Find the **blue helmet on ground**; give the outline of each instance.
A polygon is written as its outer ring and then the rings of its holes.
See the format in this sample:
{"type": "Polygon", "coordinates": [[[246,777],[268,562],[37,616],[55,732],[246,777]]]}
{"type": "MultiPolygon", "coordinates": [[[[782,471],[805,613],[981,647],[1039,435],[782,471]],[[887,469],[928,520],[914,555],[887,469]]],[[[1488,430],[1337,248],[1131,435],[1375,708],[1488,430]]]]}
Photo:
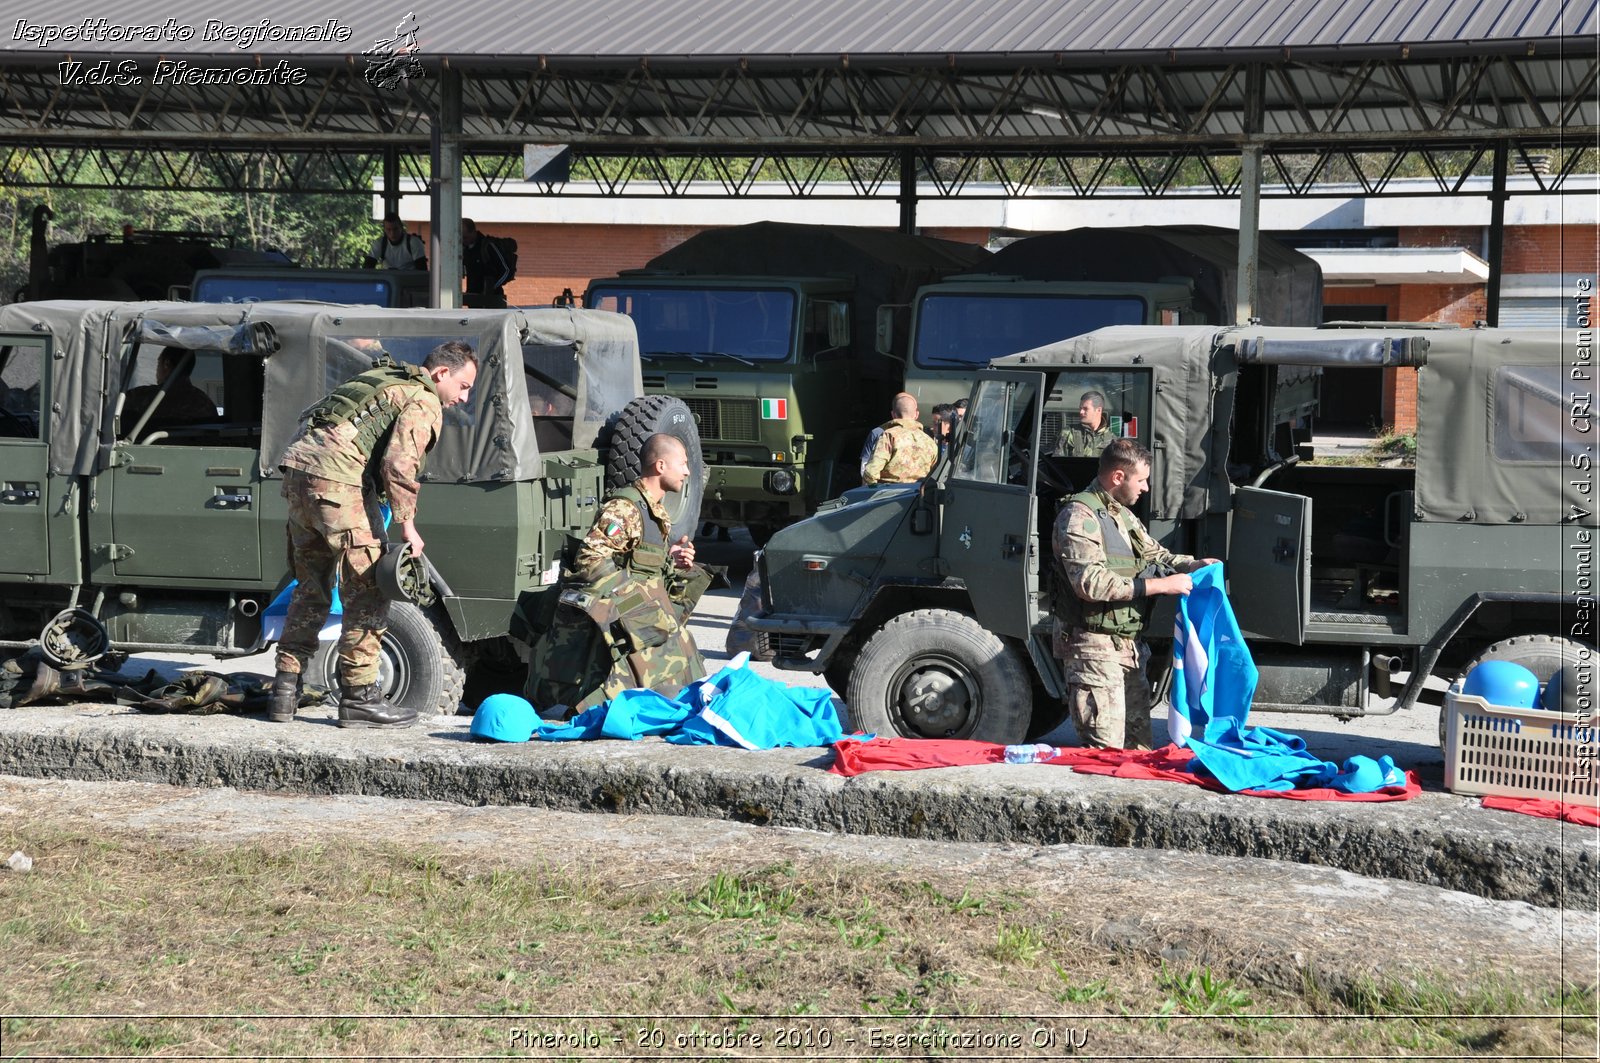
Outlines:
{"type": "Polygon", "coordinates": [[[473,717],[470,729],[471,734],[480,739],[504,742],[526,742],[530,740],[537,725],[538,716],[532,705],[524,698],[512,693],[498,693],[488,697],[480,704],[473,717]]]}
{"type": "Polygon", "coordinates": [[[1595,713],[1597,692],[1596,675],[1596,665],[1589,663],[1569,663],[1552,674],[1541,698],[1540,707],[1548,711],[1570,714],[1582,713],[1591,716],[1595,713]]]}
{"type": "Polygon", "coordinates": [[[1491,704],[1516,708],[1535,708],[1538,699],[1540,684],[1536,674],[1526,667],[1513,661],[1491,660],[1479,663],[1466,676],[1462,691],[1465,695],[1481,697],[1491,704]]]}

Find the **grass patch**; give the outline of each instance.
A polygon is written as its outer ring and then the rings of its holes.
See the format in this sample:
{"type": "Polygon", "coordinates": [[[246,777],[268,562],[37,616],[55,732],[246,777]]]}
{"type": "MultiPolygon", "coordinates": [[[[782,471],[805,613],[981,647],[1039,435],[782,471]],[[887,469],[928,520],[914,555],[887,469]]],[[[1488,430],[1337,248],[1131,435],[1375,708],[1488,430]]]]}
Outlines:
{"type": "Polygon", "coordinates": [[[1035,1030],[1086,1027],[1085,1054],[1169,1057],[1472,1055],[1554,1055],[1594,1041],[1596,1001],[1591,989],[1529,996],[1510,983],[1486,983],[1458,993],[1424,981],[1368,982],[1331,990],[1312,979],[1294,992],[1251,983],[1222,963],[1179,969],[1098,944],[1062,914],[1057,898],[951,879],[934,881],[842,866],[682,867],[639,880],[637,864],[518,864],[509,859],[383,844],[179,847],[137,836],[98,839],[34,822],[0,839],[35,856],[35,872],[0,879],[7,914],[0,926],[0,1008],[5,1049],[11,1055],[443,1056],[656,1054],[685,1058],[786,1053],[860,1058],[971,1054],[948,1045],[967,1032],[1020,1040],[1011,1055],[1028,1055],[1035,1030]],[[882,1036],[921,1038],[903,1049],[883,1044],[882,1036]]]}

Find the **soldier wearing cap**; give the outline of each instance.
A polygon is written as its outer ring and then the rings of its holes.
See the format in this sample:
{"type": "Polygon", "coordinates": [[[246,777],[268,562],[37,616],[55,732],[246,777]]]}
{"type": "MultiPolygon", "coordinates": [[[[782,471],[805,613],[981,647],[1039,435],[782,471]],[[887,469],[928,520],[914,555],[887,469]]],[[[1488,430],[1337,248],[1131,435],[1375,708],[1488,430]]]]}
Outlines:
{"type": "Polygon", "coordinates": [[[640,454],[641,477],[630,486],[612,490],[563,573],[556,594],[546,596],[542,616],[535,617],[525,696],[548,715],[560,705],[579,713],[631,688],[650,688],[670,696],[705,673],[704,661],[684,623],[710,581],[709,573],[694,564],[694,546],[687,534],[672,540],[670,519],[662,504],[666,493],[682,491],[691,473],[685,444],[673,436],[657,433],[646,440],[640,454]]]}
{"type": "Polygon", "coordinates": [[[301,679],[330,610],[332,590],[337,581],[343,607],[338,653],[340,727],[405,727],[415,721],[416,711],[395,707],[382,698],[378,683],[381,637],[387,626],[388,606],[373,575],[382,550],[376,503],[384,498],[413,556],[421,556],[424,544],[415,524],[421,467],[442,430],[442,408],[467,401],[477,378],[477,356],[469,344],[452,340],[433,349],[420,367],[396,364],[386,354],[303,413],[300,430],[280,460],[288,509],[288,541],[295,586],[278,649],[268,720],[288,723],[296,715],[301,679]]]}
{"type": "Polygon", "coordinates": [[[1098,477],[1086,490],[1071,497],[1058,513],[1052,535],[1058,569],[1052,605],[1056,618],[1052,651],[1063,662],[1068,709],[1082,745],[1106,748],[1150,749],[1151,690],[1143,669],[1150,652],[1141,639],[1153,595],[1187,595],[1192,588],[1190,573],[1217,560],[1171,552],[1154,540],[1130,509],[1149,487],[1151,452],[1132,439],[1115,439],[1100,455],[1098,477]]]}
{"type": "Polygon", "coordinates": [[[921,480],[931,471],[939,456],[938,446],[920,424],[917,400],[912,394],[901,392],[894,397],[891,410],[892,418],[882,426],[862,476],[863,484],[908,483],[921,480]]]}

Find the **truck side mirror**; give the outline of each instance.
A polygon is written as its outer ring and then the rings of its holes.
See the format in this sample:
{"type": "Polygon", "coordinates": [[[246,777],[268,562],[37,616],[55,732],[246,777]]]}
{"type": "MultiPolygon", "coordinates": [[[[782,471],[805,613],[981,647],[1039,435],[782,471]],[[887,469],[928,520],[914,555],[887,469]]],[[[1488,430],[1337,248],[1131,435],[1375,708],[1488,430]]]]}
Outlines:
{"type": "Polygon", "coordinates": [[[841,302],[832,302],[827,305],[827,330],[828,344],[830,348],[846,347],[850,344],[851,334],[848,304],[841,302]]]}
{"type": "Polygon", "coordinates": [[[876,317],[875,340],[875,348],[877,352],[886,356],[893,357],[894,335],[894,319],[895,313],[893,307],[885,305],[877,308],[876,317]]]}

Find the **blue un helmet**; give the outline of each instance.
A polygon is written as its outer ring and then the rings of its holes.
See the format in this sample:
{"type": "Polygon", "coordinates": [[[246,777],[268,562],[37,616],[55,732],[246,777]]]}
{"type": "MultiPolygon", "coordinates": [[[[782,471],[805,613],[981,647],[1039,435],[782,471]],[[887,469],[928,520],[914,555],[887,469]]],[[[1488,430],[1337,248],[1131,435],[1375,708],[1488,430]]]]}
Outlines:
{"type": "Polygon", "coordinates": [[[530,740],[535,729],[538,717],[532,705],[525,698],[509,693],[499,693],[487,697],[476,710],[470,728],[471,734],[480,739],[504,742],[526,742],[530,740]]]}
{"type": "Polygon", "coordinates": [[[1515,662],[1502,660],[1492,660],[1479,663],[1467,675],[1461,692],[1466,695],[1480,697],[1491,704],[1516,708],[1535,708],[1538,699],[1540,683],[1536,675],[1528,668],[1515,662]]]}
{"type": "Polygon", "coordinates": [[[1597,691],[1596,686],[1596,667],[1592,664],[1579,664],[1570,662],[1552,675],[1541,698],[1540,707],[1548,711],[1576,714],[1580,712],[1592,716],[1595,711],[1597,691]]]}

